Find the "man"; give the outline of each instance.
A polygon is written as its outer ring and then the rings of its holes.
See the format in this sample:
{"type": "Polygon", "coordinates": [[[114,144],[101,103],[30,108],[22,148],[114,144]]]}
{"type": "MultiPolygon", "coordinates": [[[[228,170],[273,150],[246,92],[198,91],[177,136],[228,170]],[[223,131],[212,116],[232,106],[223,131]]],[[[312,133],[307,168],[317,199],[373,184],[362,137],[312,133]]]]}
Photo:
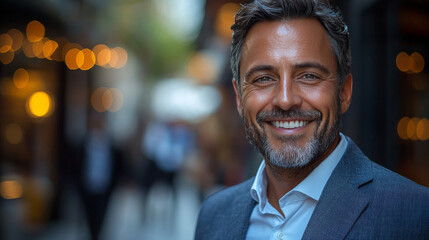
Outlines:
{"type": "Polygon", "coordinates": [[[236,15],[231,52],[231,64],[238,111],[243,119],[248,140],[255,146],[264,158],[255,178],[215,194],[207,199],[200,212],[195,239],[208,239],[429,239],[429,190],[370,161],[349,138],[340,133],[341,115],[350,107],[353,79],[350,73],[351,63],[348,30],[339,12],[328,5],[316,0],[279,0],[265,1],[259,0],[243,6],[236,15]]]}

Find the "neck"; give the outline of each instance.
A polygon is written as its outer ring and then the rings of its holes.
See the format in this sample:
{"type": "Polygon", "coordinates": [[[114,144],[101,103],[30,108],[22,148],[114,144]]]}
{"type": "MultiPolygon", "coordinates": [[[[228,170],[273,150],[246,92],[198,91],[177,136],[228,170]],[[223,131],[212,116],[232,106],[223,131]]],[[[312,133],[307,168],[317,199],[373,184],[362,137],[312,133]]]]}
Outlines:
{"type": "Polygon", "coordinates": [[[340,136],[338,135],[326,151],[321,154],[312,160],[306,165],[302,167],[296,168],[284,168],[272,165],[266,160],[266,171],[268,183],[267,192],[267,196],[270,204],[274,207],[284,216],[279,205],[279,201],[284,195],[295,187],[307,177],[319,164],[331,154],[338,144],[340,140],[340,136]]]}

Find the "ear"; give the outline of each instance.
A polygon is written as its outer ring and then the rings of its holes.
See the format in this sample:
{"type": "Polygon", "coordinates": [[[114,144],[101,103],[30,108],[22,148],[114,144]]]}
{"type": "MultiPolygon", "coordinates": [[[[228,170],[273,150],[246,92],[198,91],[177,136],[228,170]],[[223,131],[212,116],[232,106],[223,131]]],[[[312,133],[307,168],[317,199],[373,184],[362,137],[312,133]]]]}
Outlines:
{"type": "Polygon", "coordinates": [[[351,74],[349,74],[346,78],[341,87],[341,112],[342,114],[346,112],[348,109],[351,103],[352,94],[353,86],[353,78],[351,74]]]}
{"type": "Polygon", "coordinates": [[[242,104],[239,90],[238,89],[238,84],[236,80],[234,78],[232,81],[235,93],[236,93],[236,104],[238,112],[241,117],[243,117],[242,114],[242,104]]]}

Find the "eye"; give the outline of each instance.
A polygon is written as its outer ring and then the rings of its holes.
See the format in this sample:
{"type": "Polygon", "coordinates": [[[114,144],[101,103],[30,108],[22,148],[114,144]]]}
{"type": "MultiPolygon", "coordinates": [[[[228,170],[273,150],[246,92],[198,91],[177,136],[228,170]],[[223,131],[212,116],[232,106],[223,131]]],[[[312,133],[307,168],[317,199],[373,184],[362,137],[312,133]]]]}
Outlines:
{"type": "Polygon", "coordinates": [[[304,83],[308,83],[308,84],[312,83],[316,83],[320,82],[322,78],[315,74],[311,73],[306,73],[302,75],[298,78],[304,83]]]}
{"type": "Polygon", "coordinates": [[[267,76],[261,76],[263,77],[259,77],[254,80],[255,83],[265,83],[269,82],[274,81],[271,77],[267,76]]]}
{"type": "Polygon", "coordinates": [[[310,80],[318,79],[320,78],[313,74],[306,74],[301,77],[308,80],[310,80]]]}

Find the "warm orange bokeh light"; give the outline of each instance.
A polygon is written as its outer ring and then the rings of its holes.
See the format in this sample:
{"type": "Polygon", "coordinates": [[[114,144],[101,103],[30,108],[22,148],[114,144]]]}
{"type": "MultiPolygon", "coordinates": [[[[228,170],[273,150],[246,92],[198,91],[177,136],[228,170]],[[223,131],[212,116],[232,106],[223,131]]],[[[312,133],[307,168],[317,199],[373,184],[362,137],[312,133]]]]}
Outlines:
{"type": "Polygon", "coordinates": [[[70,50],[75,48],[76,49],[81,50],[83,47],[80,45],[76,43],[70,43],[65,39],[63,44],[61,53],[62,57],[61,57],[64,61],[66,60],[66,56],[67,54],[70,50]]]}
{"type": "Polygon", "coordinates": [[[91,104],[94,109],[98,112],[103,112],[107,110],[103,105],[102,101],[102,97],[104,93],[107,89],[108,88],[102,87],[95,89],[94,91],[91,95],[91,104]]]}
{"type": "Polygon", "coordinates": [[[76,60],[77,60],[77,56],[80,51],[80,50],[76,48],[71,48],[67,53],[65,57],[65,62],[67,66],[70,70],[75,70],[79,68],[79,67],[76,60]]]}
{"type": "Polygon", "coordinates": [[[90,49],[86,48],[82,50],[77,54],[76,59],[77,66],[82,70],[88,70],[92,68],[95,64],[95,59],[96,61],[95,55],[90,49]]]}
{"type": "Polygon", "coordinates": [[[410,68],[410,56],[408,54],[404,52],[401,52],[397,55],[396,60],[396,65],[399,70],[403,72],[405,72],[409,70],[410,68]]]}
{"type": "Polygon", "coordinates": [[[43,48],[44,44],[47,40],[48,39],[42,39],[41,41],[33,42],[32,45],[33,54],[38,58],[44,58],[43,52],[43,48]]]}
{"type": "Polygon", "coordinates": [[[14,28],[12,28],[7,32],[11,37],[13,42],[12,47],[13,51],[18,51],[22,46],[24,40],[24,36],[22,32],[14,28]]]}
{"type": "Polygon", "coordinates": [[[5,65],[6,65],[12,62],[14,58],[15,54],[13,50],[9,50],[8,52],[4,53],[0,53],[0,62],[1,62],[5,65]]]}
{"type": "Polygon", "coordinates": [[[51,97],[45,92],[41,91],[33,93],[28,100],[28,105],[27,103],[29,114],[30,112],[33,117],[42,117],[46,116],[50,113],[53,108],[53,101],[51,97]]]}
{"type": "Polygon", "coordinates": [[[102,44],[97,44],[93,49],[93,51],[96,57],[96,64],[99,66],[105,66],[109,63],[111,58],[111,54],[110,50],[106,45],[102,44]]]}
{"type": "Polygon", "coordinates": [[[108,66],[109,64],[109,67],[115,68],[118,63],[119,59],[118,52],[117,53],[116,49],[111,49],[110,52],[111,55],[110,60],[108,66]]]}
{"type": "Polygon", "coordinates": [[[22,68],[20,68],[16,70],[13,76],[13,81],[16,87],[18,88],[22,88],[26,87],[29,81],[29,75],[28,71],[22,68]]]}
{"type": "Polygon", "coordinates": [[[425,63],[423,56],[419,53],[417,52],[413,52],[410,57],[410,70],[414,72],[415,73],[419,73],[423,71],[425,63]]]}
{"type": "Polygon", "coordinates": [[[410,118],[408,117],[403,117],[398,123],[397,128],[397,132],[400,138],[404,140],[408,139],[407,129],[408,123],[410,120],[410,118]]]}
{"type": "Polygon", "coordinates": [[[5,33],[0,35],[0,53],[5,53],[11,50],[12,50],[13,41],[11,36],[7,33],[5,33]]]}
{"type": "Polygon", "coordinates": [[[201,84],[209,84],[213,82],[216,78],[216,64],[212,58],[209,55],[202,52],[196,52],[190,59],[188,63],[187,68],[188,73],[192,78],[196,80],[201,84]]]}
{"type": "Polygon", "coordinates": [[[2,181],[0,184],[0,190],[1,196],[5,199],[16,199],[22,197],[23,191],[23,189],[21,185],[18,181],[8,180],[10,181],[2,181]]]}
{"type": "Polygon", "coordinates": [[[419,119],[415,117],[408,121],[407,128],[407,135],[408,139],[415,140],[417,140],[416,129],[417,125],[419,121],[419,119]]]}
{"type": "Polygon", "coordinates": [[[45,35],[45,28],[43,25],[43,24],[36,20],[34,20],[29,23],[28,24],[26,30],[27,39],[31,42],[37,42],[42,40],[45,35]]]}
{"type": "Polygon", "coordinates": [[[44,57],[51,60],[51,57],[54,52],[58,47],[58,43],[52,40],[46,40],[48,41],[44,42],[42,50],[43,54],[44,57]]]}
{"type": "Polygon", "coordinates": [[[35,56],[33,52],[33,46],[32,46],[33,44],[26,39],[25,39],[23,43],[22,50],[23,48],[24,55],[28,57],[29,58],[34,58],[35,56]]]}
{"type": "Polygon", "coordinates": [[[118,111],[122,108],[123,104],[123,95],[121,91],[115,88],[98,87],[92,94],[91,97],[91,104],[94,109],[98,112],[103,112],[107,111],[114,112],[118,111]]]}
{"type": "Polygon", "coordinates": [[[423,141],[429,140],[429,120],[425,118],[422,118],[418,123],[416,129],[416,134],[418,138],[419,139],[423,141]]]}
{"type": "Polygon", "coordinates": [[[102,105],[105,110],[109,110],[111,107],[113,103],[113,95],[110,89],[106,89],[103,93],[101,97],[101,101],[102,105]]]}
{"type": "Polygon", "coordinates": [[[228,40],[231,38],[232,34],[231,26],[234,22],[235,15],[237,11],[238,11],[240,7],[238,4],[234,3],[226,3],[218,11],[215,25],[217,34],[224,38],[224,39],[228,40]]]}
{"type": "Polygon", "coordinates": [[[112,51],[115,51],[117,55],[117,59],[116,63],[111,65],[112,67],[117,68],[121,68],[125,66],[127,62],[128,58],[128,55],[126,50],[120,47],[115,47],[117,48],[112,49],[112,51]]]}
{"type": "Polygon", "coordinates": [[[104,67],[108,66],[108,65],[111,60],[111,52],[109,48],[108,48],[101,50],[98,54],[97,61],[99,66],[103,66],[104,67]]]}

